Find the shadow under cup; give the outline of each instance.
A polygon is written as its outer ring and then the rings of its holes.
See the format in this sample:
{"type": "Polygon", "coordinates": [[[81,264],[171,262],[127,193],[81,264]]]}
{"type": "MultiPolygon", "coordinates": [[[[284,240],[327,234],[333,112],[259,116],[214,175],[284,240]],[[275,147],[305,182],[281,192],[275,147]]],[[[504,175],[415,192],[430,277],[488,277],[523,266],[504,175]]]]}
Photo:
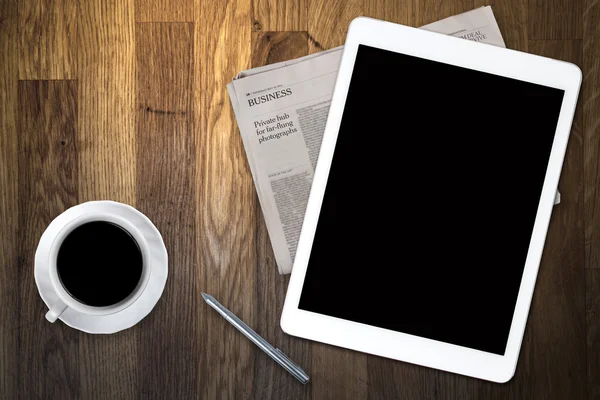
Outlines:
{"type": "Polygon", "coordinates": [[[78,302],[84,305],[94,307],[108,307],[118,305],[135,293],[142,280],[144,269],[144,258],[140,246],[133,236],[125,229],[117,224],[109,221],[96,220],[84,223],[78,226],[66,235],[59,248],[56,259],[56,271],[61,285],[68,294],[78,302]]]}

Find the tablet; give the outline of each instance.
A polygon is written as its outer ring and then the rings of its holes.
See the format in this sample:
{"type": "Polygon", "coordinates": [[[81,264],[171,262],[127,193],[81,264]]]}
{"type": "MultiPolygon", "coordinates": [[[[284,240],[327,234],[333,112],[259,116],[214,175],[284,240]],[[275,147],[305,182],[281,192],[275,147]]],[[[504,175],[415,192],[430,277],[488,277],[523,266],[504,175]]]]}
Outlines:
{"type": "Polygon", "coordinates": [[[498,382],[509,381],[515,370],[582,77],[580,69],[572,64],[367,18],[357,18],[350,25],[281,320],[282,329],[289,334],[355,350],[498,382]]]}

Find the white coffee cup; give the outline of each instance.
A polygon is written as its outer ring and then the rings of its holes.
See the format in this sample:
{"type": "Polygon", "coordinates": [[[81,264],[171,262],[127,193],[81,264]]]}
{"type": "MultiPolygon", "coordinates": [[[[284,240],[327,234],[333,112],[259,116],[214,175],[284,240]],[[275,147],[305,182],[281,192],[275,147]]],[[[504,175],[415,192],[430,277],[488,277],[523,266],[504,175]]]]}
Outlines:
{"type": "Polygon", "coordinates": [[[66,223],[55,235],[48,250],[48,258],[47,263],[51,287],[57,296],[52,296],[52,303],[48,304],[49,310],[46,314],[46,319],[51,322],[55,322],[67,309],[71,308],[84,314],[101,316],[117,313],[131,306],[140,296],[146,288],[152,271],[150,249],[144,236],[132,222],[120,215],[108,212],[101,207],[101,202],[94,202],[100,205],[93,210],[78,216],[66,223]],[[108,222],[117,225],[130,234],[137,243],[141,252],[143,265],[141,277],[135,289],[123,300],[113,305],[101,307],[90,306],[82,303],[70,295],[62,284],[58,275],[57,264],[58,252],[64,240],[73,230],[82,225],[95,221],[108,222]]]}

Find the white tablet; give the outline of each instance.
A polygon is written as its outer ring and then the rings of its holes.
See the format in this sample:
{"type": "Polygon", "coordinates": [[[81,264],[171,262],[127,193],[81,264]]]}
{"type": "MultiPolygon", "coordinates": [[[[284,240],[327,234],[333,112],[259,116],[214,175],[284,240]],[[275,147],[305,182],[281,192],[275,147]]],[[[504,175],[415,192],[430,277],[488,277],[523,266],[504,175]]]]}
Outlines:
{"type": "Polygon", "coordinates": [[[357,18],[350,25],[281,321],[282,329],[289,334],[359,351],[498,382],[507,382],[514,374],[582,77],[576,65],[367,18],[357,18]],[[507,187],[512,199],[504,198],[507,187]]]}

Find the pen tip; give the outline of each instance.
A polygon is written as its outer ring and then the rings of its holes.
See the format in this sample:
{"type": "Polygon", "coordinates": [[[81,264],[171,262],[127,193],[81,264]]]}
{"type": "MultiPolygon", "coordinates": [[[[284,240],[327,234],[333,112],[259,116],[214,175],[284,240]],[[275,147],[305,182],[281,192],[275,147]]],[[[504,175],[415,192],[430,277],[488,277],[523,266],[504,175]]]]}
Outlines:
{"type": "Polygon", "coordinates": [[[209,299],[209,298],[213,297],[203,292],[201,292],[202,297],[207,303],[209,299]]]}

